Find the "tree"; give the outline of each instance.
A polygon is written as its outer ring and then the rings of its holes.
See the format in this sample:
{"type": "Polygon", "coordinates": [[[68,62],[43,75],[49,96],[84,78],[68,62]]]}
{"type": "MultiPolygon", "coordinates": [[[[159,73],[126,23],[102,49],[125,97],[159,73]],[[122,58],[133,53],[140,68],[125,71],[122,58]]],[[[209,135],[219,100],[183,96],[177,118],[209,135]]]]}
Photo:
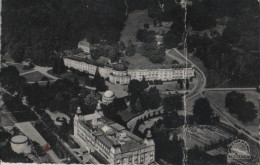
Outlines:
{"type": "Polygon", "coordinates": [[[97,94],[93,91],[91,93],[87,95],[84,99],[84,103],[87,107],[89,110],[94,111],[96,108],[98,102],[98,98],[99,98],[97,94]]]}
{"type": "Polygon", "coordinates": [[[94,82],[96,86],[96,89],[99,91],[104,91],[108,88],[107,87],[105,84],[105,79],[102,77],[101,76],[99,72],[99,68],[97,66],[96,72],[94,76],[94,82]]]}
{"type": "Polygon", "coordinates": [[[12,92],[16,91],[20,89],[26,85],[26,79],[24,79],[19,76],[19,72],[16,68],[15,66],[9,66],[1,69],[0,75],[1,85],[5,88],[10,92],[12,92]]]}
{"type": "Polygon", "coordinates": [[[233,91],[226,94],[225,102],[225,106],[228,107],[233,106],[239,103],[240,102],[245,102],[246,100],[245,94],[236,92],[237,91],[233,91]]]}
{"type": "Polygon", "coordinates": [[[144,24],[144,29],[148,30],[148,29],[150,25],[147,23],[144,24]]]}
{"type": "Polygon", "coordinates": [[[132,81],[131,79],[128,85],[128,91],[129,93],[133,93],[134,95],[134,93],[141,94],[144,90],[144,86],[145,88],[144,83],[143,85],[140,81],[133,79],[132,81]]]}
{"type": "Polygon", "coordinates": [[[118,44],[119,48],[119,52],[120,50],[121,52],[125,50],[126,47],[123,41],[119,41],[118,44]]]}
{"type": "Polygon", "coordinates": [[[149,85],[144,76],[143,77],[141,83],[143,89],[145,89],[149,87],[149,85]]]}
{"type": "Polygon", "coordinates": [[[73,115],[76,111],[78,106],[79,108],[80,104],[80,101],[78,97],[75,97],[71,99],[70,102],[70,111],[73,115]]]}
{"type": "Polygon", "coordinates": [[[139,97],[135,102],[135,104],[133,108],[135,108],[131,110],[135,113],[136,112],[142,112],[143,110],[140,99],[139,97]]]}
{"type": "Polygon", "coordinates": [[[183,80],[182,79],[178,79],[178,81],[177,81],[180,86],[181,90],[182,89],[184,88],[183,84],[183,80]]]}
{"type": "Polygon", "coordinates": [[[148,92],[148,95],[150,99],[150,103],[149,105],[150,109],[154,109],[158,108],[161,102],[161,99],[159,91],[156,87],[151,87],[148,92]]]}
{"type": "Polygon", "coordinates": [[[122,117],[121,116],[117,114],[117,109],[113,103],[112,104],[106,105],[101,104],[101,109],[105,117],[114,121],[122,125],[125,125],[123,119],[122,121],[122,117]]]}
{"type": "Polygon", "coordinates": [[[112,63],[113,62],[114,62],[118,60],[119,58],[120,53],[119,55],[119,50],[118,46],[115,46],[109,51],[108,55],[112,63]]]}
{"type": "Polygon", "coordinates": [[[61,74],[65,72],[66,71],[63,58],[61,57],[57,57],[53,58],[53,66],[52,70],[54,74],[61,74]]]}
{"type": "Polygon", "coordinates": [[[125,55],[128,56],[134,56],[136,51],[135,46],[132,44],[128,45],[128,47],[126,49],[125,55]]]}
{"type": "Polygon", "coordinates": [[[100,49],[102,48],[98,47],[94,47],[96,48],[91,48],[90,50],[90,54],[92,59],[96,60],[100,58],[100,56],[102,56],[101,50],[100,49]]]}
{"type": "Polygon", "coordinates": [[[188,13],[188,19],[193,29],[197,31],[201,31],[207,29],[212,28],[216,26],[216,21],[215,14],[210,10],[208,6],[207,6],[203,3],[195,2],[190,9],[190,10],[188,13]]]}
{"type": "Polygon", "coordinates": [[[245,94],[233,91],[229,93],[227,93],[225,101],[225,106],[228,107],[230,113],[233,113],[237,115],[239,120],[243,121],[244,122],[248,122],[254,120],[257,116],[257,111],[255,106],[253,102],[247,101],[246,100],[245,94]]]}
{"type": "Polygon", "coordinates": [[[235,23],[231,23],[233,22],[229,23],[225,29],[224,30],[222,34],[222,36],[223,40],[231,44],[235,44],[238,43],[241,37],[241,33],[239,29],[237,28],[240,28],[236,26],[235,23]]]}
{"type": "Polygon", "coordinates": [[[179,110],[183,110],[183,96],[178,94],[177,95],[173,95],[165,98],[163,99],[162,103],[165,113],[171,113],[175,112],[179,110]]]}
{"type": "Polygon", "coordinates": [[[2,24],[3,36],[1,41],[3,46],[1,50],[3,54],[8,53],[17,63],[27,58],[31,58],[36,65],[46,65],[51,66],[52,62],[50,58],[54,53],[52,52],[57,51],[61,52],[64,50],[74,49],[83,36],[93,43],[97,43],[102,39],[112,43],[117,42],[120,37],[120,31],[124,28],[124,23],[127,17],[125,14],[125,2],[122,1],[118,2],[114,1],[110,3],[104,0],[101,0],[101,3],[93,1],[82,1],[78,0],[74,1],[70,0],[61,0],[61,4],[57,6],[55,2],[48,0],[43,4],[40,2],[32,2],[29,0],[22,2],[15,2],[7,1],[2,4],[6,10],[2,12],[3,21],[2,24]],[[86,6],[88,6],[88,10],[86,10],[86,6]],[[35,13],[33,15],[29,13],[35,13]],[[70,24],[71,26],[66,26],[70,24]]]}
{"type": "Polygon", "coordinates": [[[190,80],[186,79],[186,89],[189,89],[190,85],[189,86],[189,81],[190,80]]]}
{"type": "Polygon", "coordinates": [[[193,112],[194,120],[199,124],[204,124],[202,125],[207,124],[205,125],[209,124],[212,124],[214,115],[213,114],[213,110],[212,110],[208,101],[206,98],[199,98],[199,99],[195,101],[195,103],[193,107],[193,112]]]}

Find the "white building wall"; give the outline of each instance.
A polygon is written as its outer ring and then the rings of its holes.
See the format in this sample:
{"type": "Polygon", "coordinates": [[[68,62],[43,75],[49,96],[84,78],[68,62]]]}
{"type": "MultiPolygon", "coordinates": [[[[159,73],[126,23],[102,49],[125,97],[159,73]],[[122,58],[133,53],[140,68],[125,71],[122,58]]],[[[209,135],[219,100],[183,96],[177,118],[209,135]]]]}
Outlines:
{"type": "MultiPolygon", "coordinates": [[[[144,76],[146,80],[149,81],[157,80],[168,81],[180,79],[182,79],[186,77],[189,78],[195,77],[195,73],[193,68],[180,68],[160,69],[136,69],[124,71],[119,71],[112,69],[114,68],[103,67],[99,67],[98,66],[100,75],[105,78],[109,77],[110,82],[115,83],[124,84],[128,84],[130,80],[135,79],[141,81],[144,76]]],[[[65,66],[73,68],[81,71],[85,71],[93,75],[96,73],[97,66],[83,62],[81,62],[74,60],[66,58],[64,58],[64,62],[65,66]]]]}

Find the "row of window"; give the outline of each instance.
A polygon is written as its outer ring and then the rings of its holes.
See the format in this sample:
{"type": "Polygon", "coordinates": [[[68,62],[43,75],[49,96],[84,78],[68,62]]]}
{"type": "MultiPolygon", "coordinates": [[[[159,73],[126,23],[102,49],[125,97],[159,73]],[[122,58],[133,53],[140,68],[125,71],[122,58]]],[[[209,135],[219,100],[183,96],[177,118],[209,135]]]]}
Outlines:
{"type": "MultiPolygon", "coordinates": [[[[131,164],[133,160],[135,164],[138,164],[138,155],[131,157],[119,159],[116,161],[116,164],[124,164],[126,163],[131,164]]],[[[150,161],[148,155],[149,153],[147,153],[140,155],[140,164],[142,164],[146,161],[144,160],[149,160],[149,162],[153,162],[154,160],[154,152],[152,151],[151,150],[150,155],[150,161]]]]}

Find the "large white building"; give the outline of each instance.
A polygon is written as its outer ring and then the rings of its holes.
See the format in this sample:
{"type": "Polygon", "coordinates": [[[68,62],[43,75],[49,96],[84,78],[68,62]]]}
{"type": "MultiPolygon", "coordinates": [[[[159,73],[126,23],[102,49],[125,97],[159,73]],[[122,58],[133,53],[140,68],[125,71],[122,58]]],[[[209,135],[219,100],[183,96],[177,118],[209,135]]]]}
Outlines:
{"type": "Polygon", "coordinates": [[[133,134],[117,123],[104,118],[100,114],[96,112],[93,114],[83,116],[78,108],[77,113],[74,118],[74,135],[84,146],[80,147],[86,147],[92,155],[103,158],[107,162],[101,162],[99,163],[112,164],[150,164],[155,162],[155,145],[150,132],[148,131],[147,137],[144,139],[142,139],[133,134]]]}
{"type": "Polygon", "coordinates": [[[88,59],[87,57],[83,58],[78,56],[66,56],[68,57],[64,57],[64,64],[69,68],[73,68],[82,72],[86,72],[92,75],[96,73],[97,69],[102,77],[107,78],[108,78],[111,83],[118,84],[129,84],[130,80],[134,79],[138,80],[142,80],[144,76],[147,81],[159,80],[166,81],[170,81],[179,79],[183,79],[195,77],[195,72],[193,68],[192,67],[186,68],[182,66],[177,65],[170,68],[158,68],[136,69],[127,69],[125,65],[123,63],[111,64],[108,63],[108,60],[104,60],[107,58],[101,57],[96,61],[92,59],[88,59]]]}

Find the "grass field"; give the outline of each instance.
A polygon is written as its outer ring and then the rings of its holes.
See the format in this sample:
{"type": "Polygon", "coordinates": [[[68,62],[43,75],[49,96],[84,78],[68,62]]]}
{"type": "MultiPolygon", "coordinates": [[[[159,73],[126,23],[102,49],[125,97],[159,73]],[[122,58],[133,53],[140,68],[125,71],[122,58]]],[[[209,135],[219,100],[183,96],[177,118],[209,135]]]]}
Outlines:
{"type": "Polygon", "coordinates": [[[127,45],[130,38],[132,41],[136,41],[136,34],[139,28],[144,28],[144,23],[149,23],[151,26],[153,22],[153,19],[149,17],[148,16],[148,10],[136,10],[130,13],[129,13],[127,21],[125,22],[125,26],[121,34],[120,40],[124,42],[127,45]]]}
{"type": "MultiPolygon", "coordinates": [[[[127,45],[130,38],[136,45],[140,44],[137,41],[136,36],[138,29],[142,29],[144,28],[144,24],[147,23],[151,26],[148,30],[153,30],[157,32],[163,29],[167,33],[167,29],[163,27],[153,27],[153,19],[148,16],[148,11],[146,10],[137,10],[130,13],[129,13],[127,21],[125,22],[125,26],[121,33],[121,35],[120,40],[124,42],[126,46],[127,45]]],[[[122,57],[122,60],[129,62],[129,68],[135,69],[136,68],[147,68],[152,67],[150,66],[161,68],[159,67],[166,66],[171,66],[172,59],[166,56],[165,57],[165,61],[161,64],[153,64],[147,57],[141,56],[140,52],[135,54],[135,55],[130,57],[126,56],[122,57]]]]}
{"type": "Polygon", "coordinates": [[[165,59],[163,63],[159,64],[155,64],[150,61],[149,60],[147,57],[141,56],[141,54],[139,53],[137,53],[133,56],[126,56],[122,57],[122,60],[129,62],[129,64],[130,64],[128,68],[132,69],[143,68],[147,68],[154,67],[152,68],[158,67],[156,68],[166,67],[170,67],[171,65],[172,59],[170,57],[166,56],[165,55],[165,59]]]}
{"type": "Polygon", "coordinates": [[[23,69],[24,65],[22,64],[11,64],[9,63],[6,65],[11,66],[15,66],[21,75],[21,73],[23,73],[34,70],[32,69],[25,70],[23,69]]]}
{"type": "Polygon", "coordinates": [[[130,111],[130,107],[129,107],[125,110],[121,111],[120,110],[117,114],[121,116],[124,122],[126,122],[135,117],[141,114],[142,113],[131,113],[130,111]]]}
{"type": "MultiPolygon", "coordinates": [[[[232,92],[230,91],[207,91],[205,94],[205,95],[209,100],[211,102],[218,107],[219,110],[223,110],[222,111],[230,120],[246,130],[248,130],[252,135],[257,137],[259,132],[258,133],[259,123],[259,119],[257,118],[251,122],[246,123],[238,120],[236,116],[232,114],[229,113],[227,108],[225,106],[225,97],[228,92],[232,92]]],[[[251,91],[240,91],[240,92],[245,94],[247,101],[252,101],[255,105],[257,110],[258,109],[259,111],[258,93],[251,91]]]]}
{"type": "MultiPolygon", "coordinates": [[[[26,81],[30,82],[41,81],[43,77],[46,77],[45,75],[41,74],[41,73],[36,71],[36,72],[29,73],[21,76],[24,77],[28,80],[26,81]]],[[[52,79],[47,77],[49,80],[53,80],[52,79]]]]}

